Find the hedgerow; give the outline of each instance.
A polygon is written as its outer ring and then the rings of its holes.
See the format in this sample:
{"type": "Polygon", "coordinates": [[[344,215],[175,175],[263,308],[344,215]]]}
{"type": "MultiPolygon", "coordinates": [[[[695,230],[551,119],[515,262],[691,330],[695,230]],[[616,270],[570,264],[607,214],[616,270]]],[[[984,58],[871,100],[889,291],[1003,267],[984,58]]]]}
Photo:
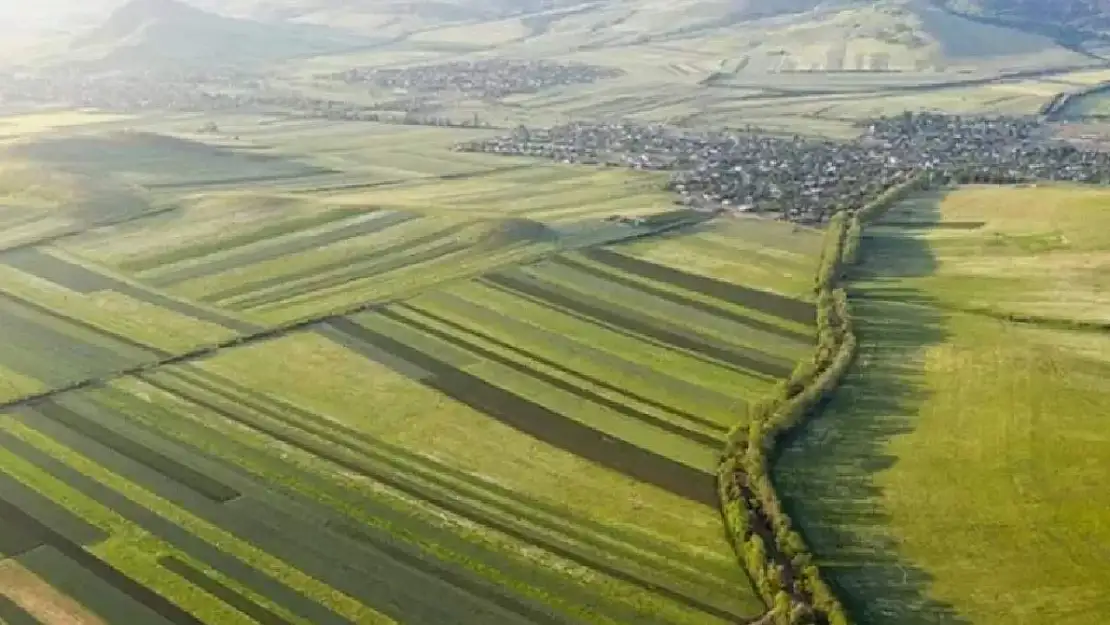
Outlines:
{"type": "Polygon", "coordinates": [[[777,625],[825,624],[846,625],[850,622],[846,610],[821,575],[813,555],[799,532],[795,530],[774,488],[770,469],[782,438],[797,427],[833,393],[853,361],[857,346],[847,294],[840,285],[844,268],[857,262],[863,225],[879,218],[893,205],[927,183],[925,176],[917,176],[887,190],[871,203],[853,212],[840,211],[829,220],[815,282],[818,338],[812,357],[797,364],[789,378],[777,385],[769,396],[751,406],[746,424],[732,428],[718,474],[718,488],[726,530],[739,559],[769,609],[767,619],[777,625]]]}

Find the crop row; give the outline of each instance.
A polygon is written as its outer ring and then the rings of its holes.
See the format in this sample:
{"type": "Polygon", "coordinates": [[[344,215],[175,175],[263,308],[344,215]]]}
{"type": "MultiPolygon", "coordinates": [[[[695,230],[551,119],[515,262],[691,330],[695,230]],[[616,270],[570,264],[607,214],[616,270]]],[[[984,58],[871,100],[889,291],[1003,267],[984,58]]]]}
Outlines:
{"type": "Polygon", "coordinates": [[[374,213],[364,213],[311,230],[297,230],[286,236],[273,239],[261,239],[253,244],[238,248],[234,247],[226,248],[230,253],[208,254],[219,258],[202,257],[189,259],[188,264],[163,266],[142,274],[143,280],[156,287],[166,287],[190,280],[225,272],[341,242],[355,238],[381,232],[419,217],[415,214],[402,212],[382,211],[374,213]]]}
{"type": "Polygon", "coordinates": [[[681,271],[609,250],[599,248],[584,251],[588,258],[632,274],[671,284],[687,290],[706,294],[731,303],[761,311],[799,323],[809,325],[813,323],[815,312],[813,304],[767,291],[748,288],[681,271]]]}
{"type": "MultiPolygon", "coordinates": [[[[41,410],[23,415],[30,425],[88,456],[93,457],[100,466],[107,467],[118,475],[123,475],[149,492],[157,493],[168,501],[208,520],[215,525],[225,528],[292,563],[300,569],[311,568],[313,575],[323,575],[317,565],[303,564],[287,546],[284,551],[272,546],[296,541],[284,532],[302,532],[303,537],[311,534],[314,552],[325,551],[317,556],[321,563],[334,559],[342,563],[352,549],[343,540],[333,546],[325,546],[333,542],[330,536],[321,534],[317,528],[305,526],[303,530],[293,530],[291,520],[288,528],[274,527],[272,531],[279,532],[271,539],[260,538],[247,533],[246,527],[255,527],[261,518],[276,518],[276,510],[288,509],[287,505],[276,503],[260,510],[254,502],[262,494],[229,477],[218,478],[216,483],[226,482],[241,492],[248,492],[247,496],[240,496],[225,504],[219,504],[218,500],[227,496],[206,496],[203,491],[212,488],[201,484],[205,481],[182,475],[180,464],[187,459],[191,466],[210,467],[209,463],[190,453],[176,456],[181,460],[173,460],[164,450],[157,453],[142,450],[121,437],[145,438],[149,435],[138,435],[132,430],[120,430],[116,417],[99,415],[85,407],[60,410],[46,402],[41,410]],[[86,424],[76,425],[71,413],[78,409],[85,418],[109,420],[99,430],[86,424]],[[224,508],[243,509],[248,516],[219,513],[224,508]],[[113,450],[106,455],[105,449],[113,450]]],[[[532,537],[531,543],[538,543],[549,551],[589,563],[592,569],[643,587],[645,592],[671,598],[703,613],[716,614],[727,620],[732,620],[730,608],[717,606],[716,600],[708,602],[698,598],[698,592],[683,589],[699,589],[704,583],[694,584],[678,581],[704,574],[694,574],[694,568],[685,573],[674,572],[661,576],[656,571],[660,562],[672,562],[668,559],[658,560],[643,560],[652,551],[618,549],[623,541],[598,543],[598,547],[585,549],[574,546],[580,541],[614,540],[591,532],[579,534],[577,540],[568,543],[566,537],[556,541],[551,533],[565,534],[570,530],[564,522],[545,522],[547,530],[536,535],[533,523],[520,524],[530,516],[537,519],[550,518],[543,514],[536,518],[537,511],[529,509],[528,514],[522,514],[522,509],[514,507],[514,512],[497,516],[498,522],[506,531],[525,532],[532,537]],[[623,560],[615,560],[608,564],[614,553],[624,553],[623,560]],[[642,563],[630,568],[629,562],[642,561],[642,563]],[[510,519],[516,524],[517,530],[508,524],[510,519]]],[[[218,554],[179,531],[175,533],[171,527],[157,522],[155,518],[106,491],[98,490],[94,484],[81,481],[75,473],[67,471],[64,466],[40,455],[13,439],[4,438],[6,449],[16,449],[25,457],[30,458],[37,467],[44,467],[54,476],[68,483],[122,514],[148,531],[155,531],[162,540],[167,540],[177,548],[184,549],[189,558],[198,558],[209,566],[213,566],[239,590],[228,590],[215,596],[230,598],[235,596],[244,597],[248,594],[269,598],[285,608],[284,612],[302,615],[311,622],[336,622],[317,615],[309,618],[303,606],[297,609],[273,587],[260,586],[255,574],[220,558],[218,554]],[[244,584],[254,589],[248,592],[240,587],[244,584]]],[[[165,375],[160,373],[157,379],[161,388],[183,393],[189,396],[194,408],[190,413],[200,411],[197,416],[204,422],[210,422],[216,416],[230,419],[233,414],[238,424],[254,428],[264,427],[257,412],[251,417],[243,416],[254,411],[244,411],[243,406],[266,401],[254,393],[255,400],[245,399],[242,387],[227,393],[221,401],[214,403],[211,396],[215,385],[193,376],[188,385],[182,388],[167,387],[165,375]],[[197,404],[198,387],[202,388],[201,394],[208,397],[197,404]],[[220,412],[213,415],[212,410],[219,408],[220,412]]],[[[347,471],[365,470],[366,451],[360,448],[358,452],[342,454],[337,460],[333,454],[329,462],[335,462],[347,471]],[[353,464],[356,458],[359,464],[353,464]]],[[[365,603],[379,606],[384,600],[382,595],[367,595],[365,587],[347,585],[346,590],[365,603]]],[[[152,413],[149,403],[140,402],[133,409],[153,419],[150,427],[163,427],[176,419],[169,420],[152,413]]],[[[459,500],[458,485],[438,488],[438,501],[451,505],[459,500]]],[[[338,521],[329,526],[345,536],[356,534],[364,541],[367,529],[354,530],[352,525],[338,521]]],[[[315,431],[322,435],[336,430],[336,424],[316,419],[315,431]]],[[[289,405],[267,409],[268,419],[276,419],[290,411],[289,405]]],[[[484,507],[477,510],[471,508],[468,515],[477,522],[489,522],[484,507]]],[[[403,612],[409,618],[419,611],[414,606],[417,598],[402,602],[403,612]]],[[[287,423],[286,427],[302,428],[313,420],[309,415],[298,415],[295,423],[287,423]]],[[[434,567],[434,571],[427,573],[436,579],[451,579],[449,572],[434,567]]],[[[350,435],[345,433],[328,441],[328,445],[338,448],[350,435]]],[[[454,588],[468,588],[476,583],[461,578],[451,583],[454,588]]],[[[288,439],[289,429],[284,429],[284,444],[304,444],[304,439],[288,439]]],[[[314,457],[328,457],[326,450],[314,445],[311,452],[314,457]]],[[[424,470],[425,479],[442,476],[442,470],[424,470]]],[[[628,622],[629,618],[643,622],[653,622],[627,614],[615,622],[628,622]]],[[[336,578],[324,576],[319,578],[338,588],[336,578]]],[[[489,567],[501,570],[513,570],[503,562],[489,567]]],[[[546,622],[533,614],[527,617],[527,622],[546,622]]],[[[501,622],[500,618],[487,615],[483,622],[501,622]]],[[[509,599],[487,600],[503,607],[509,599]]],[[[465,592],[470,596],[479,591],[471,589],[465,592]]],[[[401,579],[400,573],[394,571],[391,576],[401,579]]],[[[354,576],[364,580],[370,579],[363,574],[354,576]]],[[[532,609],[523,604],[518,611],[532,609]]],[[[582,605],[591,605],[590,600],[584,600],[582,605]]],[[[414,586],[421,586],[416,581],[408,583],[414,586]]],[[[377,477],[383,477],[382,473],[371,473],[377,477]]],[[[272,612],[274,608],[258,608],[272,612]]],[[[427,500],[427,494],[421,494],[422,499],[427,500]]],[[[220,381],[219,386],[231,385],[220,381]]],[[[151,510],[161,510],[160,505],[151,510]]],[[[257,528],[250,531],[261,532],[257,528]]],[[[427,586],[426,579],[422,585],[427,586]]]]}
{"type": "Polygon", "coordinates": [[[689,467],[620,440],[611,438],[521,396],[504,390],[473,375],[445,364],[390,337],[346,320],[334,320],[329,323],[332,328],[390,353],[430,373],[432,377],[418,380],[433,389],[482,413],[555,447],[571,451],[576,455],[705,505],[712,505],[715,500],[712,475],[689,467]]]}
{"type": "Polygon", "coordinates": [[[241,333],[247,333],[259,329],[253,325],[220,312],[167,296],[139,285],[85,266],[75,259],[63,257],[61,251],[51,248],[29,248],[0,255],[0,263],[24,273],[41,279],[74,293],[87,296],[105,292],[113,292],[140,302],[168,310],[186,317],[241,333]]]}
{"type": "MultiPolygon", "coordinates": [[[[560,535],[567,531],[566,523],[553,525],[531,505],[521,508],[515,505],[501,513],[494,512],[505,505],[478,490],[455,480],[439,485],[449,473],[442,468],[420,468],[426,461],[381,443],[358,432],[317,416],[284,404],[278,409],[265,407],[268,401],[256,395],[256,399],[244,400],[250,392],[240,388],[231,391],[232,383],[221,380],[218,387],[211,382],[204,382],[206,399],[200,399],[197,394],[198,378],[192,374],[187,387],[176,381],[166,388],[188,393],[192,401],[200,401],[204,411],[219,410],[222,416],[254,428],[261,428],[285,444],[306,450],[314,456],[339,464],[346,471],[369,477],[407,494],[468,519],[516,536],[525,537],[549,550],[590,563],[595,569],[604,564],[604,552],[613,552],[613,545],[604,550],[583,550],[549,534],[558,527],[560,535]],[[212,396],[220,387],[224,387],[221,400],[212,396]],[[546,530],[537,536],[537,523],[546,530]],[[475,496],[485,503],[475,507],[475,496]]],[[[601,536],[582,535],[577,540],[598,540],[601,536]]],[[[606,572],[620,573],[622,569],[601,566],[606,572]]],[[[165,376],[159,376],[159,385],[166,384],[165,376]]]]}

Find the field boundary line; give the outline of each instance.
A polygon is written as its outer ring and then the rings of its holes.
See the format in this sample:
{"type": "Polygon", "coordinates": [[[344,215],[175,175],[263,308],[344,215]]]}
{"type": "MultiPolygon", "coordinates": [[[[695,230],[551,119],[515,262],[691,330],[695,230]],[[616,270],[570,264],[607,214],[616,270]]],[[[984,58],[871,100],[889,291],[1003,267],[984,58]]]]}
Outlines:
{"type": "Polygon", "coordinates": [[[925,176],[915,176],[890,187],[872,202],[856,210],[837,211],[828,224],[816,280],[818,341],[811,360],[799,362],[787,381],[751,409],[748,422],[732,429],[718,473],[718,489],[726,532],[740,560],[769,609],[763,622],[826,625],[849,625],[851,621],[843,605],[822,576],[810,548],[793,525],[775,489],[771,471],[782,441],[813,415],[835,390],[855,359],[857,345],[847,293],[842,283],[844,268],[857,262],[863,223],[879,218],[888,208],[928,182],[925,176]]]}

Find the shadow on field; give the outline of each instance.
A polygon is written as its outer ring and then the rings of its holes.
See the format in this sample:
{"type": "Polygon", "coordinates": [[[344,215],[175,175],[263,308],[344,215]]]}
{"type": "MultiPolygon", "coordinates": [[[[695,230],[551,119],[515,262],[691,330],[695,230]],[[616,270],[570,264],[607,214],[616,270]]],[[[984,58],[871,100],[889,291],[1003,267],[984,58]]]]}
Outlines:
{"type": "MultiPolygon", "coordinates": [[[[938,195],[911,204],[915,228],[870,235],[862,245],[862,262],[852,279],[850,295],[861,348],[857,361],[828,405],[785,445],[775,467],[775,479],[791,518],[795,519],[814,550],[829,582],[834,585],[856,621],[865,625],[896,623],[903,625],[960,625],[968,623],[949,606],[928,598],[932,576],[901,556],[899,541],[890,516],[882,507],[881,475],[899,461],[886,450],[890,440],[914,430],[917,410],[929,392],[924,383],[924,350],[945,341],[944,317],[927,294],[906,286],[899,278],[930,275],[936,267],[936,260],[926,242],[913,234],[923,232],[916,224],[939,220],[938,195]]],[[[888,216],[889,221],[905,222],[907,213],[888,216]]]]}

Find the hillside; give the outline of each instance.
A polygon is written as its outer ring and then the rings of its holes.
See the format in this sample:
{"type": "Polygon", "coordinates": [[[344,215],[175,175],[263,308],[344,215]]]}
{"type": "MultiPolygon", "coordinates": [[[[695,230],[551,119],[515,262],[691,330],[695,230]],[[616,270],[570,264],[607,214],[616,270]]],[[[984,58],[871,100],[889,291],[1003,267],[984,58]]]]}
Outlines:
{"type": "Polygon", "coordinates": [[[940,0],[942,4],[953,10],[975,18],[1049,34],[1067,43],[1077,45],[1094,38],[1105,38],[1110,30],[1110,3],[1105,0],[940,0]]]}
{"type": "Polygon", "coordinates": [[[198,67],[238,67],[354,49],[367,42],[325,27],[260,21],[230,17],[204,11],[178,0],[133,0],[115,9],[99,26],[74,38],[61,60],[99,69],[188,69],[198,67]]]}

